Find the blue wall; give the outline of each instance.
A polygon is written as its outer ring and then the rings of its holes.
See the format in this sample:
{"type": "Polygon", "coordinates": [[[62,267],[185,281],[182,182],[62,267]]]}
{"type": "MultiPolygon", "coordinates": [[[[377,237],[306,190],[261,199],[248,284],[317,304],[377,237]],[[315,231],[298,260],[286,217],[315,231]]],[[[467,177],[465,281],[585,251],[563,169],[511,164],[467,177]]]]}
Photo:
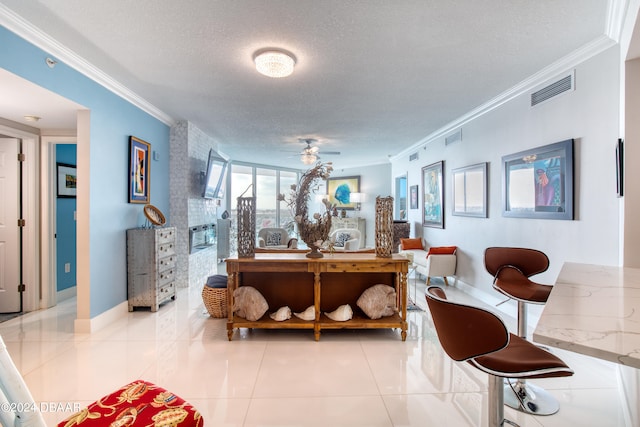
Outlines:
{"type": "Polygon", "coordinates": [[[169,126],[114,94],[92,80],[61,62],[51,70],[44,61],[50,55],[0,26],[0,67],[84,106],[91,111],[90,132],[90,263],[90,318],[94,317],[127,300],[126,277],[126,229],[142,225],[142,205],[128,204],[128,137],[132,135],[151,143],[151,150],[159,153],[159,159],[150,165],[150,188],[151,202],[167,215],[169,210],[169,126]]]}
{"type": "MultiPolygon", "coordinates": [[[[62,198],[58,197],[56,201],[56,265],[57,273],[56,278],[57,292],[71,287],[76,286],[76,222],[74,216],[76,209],[76,198],[62,198]],[[65,264],[70,264],[70,272],[65,272],[65,264]]],[[[56,144],[56,163],[61,163],[71,165],[76,165],[76,144],[56,144]]]]}

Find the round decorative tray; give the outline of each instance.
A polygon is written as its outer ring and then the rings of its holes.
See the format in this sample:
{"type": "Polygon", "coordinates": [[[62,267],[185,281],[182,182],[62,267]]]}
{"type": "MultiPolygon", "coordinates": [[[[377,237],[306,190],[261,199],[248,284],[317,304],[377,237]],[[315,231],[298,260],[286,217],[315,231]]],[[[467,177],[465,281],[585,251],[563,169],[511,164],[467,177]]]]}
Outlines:
{"type": "Polygon", "coordinates": [[[157,226],[161,226],[165,224],[166,220],[164,216],[160,210],[151,204],[146,204],[143,209],[146,217],[152,224],[157,226]]]}

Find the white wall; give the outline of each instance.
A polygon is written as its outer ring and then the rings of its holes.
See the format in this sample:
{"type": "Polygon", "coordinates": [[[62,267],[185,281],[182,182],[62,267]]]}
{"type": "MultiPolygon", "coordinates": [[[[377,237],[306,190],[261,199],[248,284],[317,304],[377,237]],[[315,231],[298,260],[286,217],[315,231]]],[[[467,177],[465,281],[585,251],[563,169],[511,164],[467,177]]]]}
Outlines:
{"type": "Polygon", "coordinates": [[[444,160],[445,229],[421,227],[421,209],[409,210],[408,218],[412,225],[412,236],[423,234],[429,245],[455,245],[459,246],[457,274],[458,280],[492,294],[491,278],[484,268],[483,258],[484,250],[490,246],[520,246],[542,250],[550,257],[551,265],[548,271],[535,277],[542,282],[553,283],[564,261],[619,265],[619,200],[616,196],[615,167],[615,150],[619,126],[619,53],[617,45],[587,60],[575,68],[576,89],[531,108],[529,93],[523,94],[462,126],[462,140],[446,146],[442,137],[418,149],[420,160],[409,162],[408,155],[392,160],[392,177],[408,172],[408,186],[419,184],[422,192],[421,168],[434,162],[444,160]],[[503,217],[501,207],[502,179],[502,156],[568,139],[574,138],[575,221],[510,218],[503,217]],[[488,162],[489,191],[488,218],[478,218],[451,216],[451,170],[481,162],[488,162]]]}
{"type": "Polygon", "coordinates": [[[623,188],[624,192],[624,267],[640,268],[640,219],[638,215],[640,208],[640,193],[637,189],[636,183],[640,182],[640,168],[634,167],[634,159],[640,158],[640,144],[640,126],[638,122],[637,113],[640,109],[640,58],[626,62],[626,89],[625,96],[627,113],[626,117],[624,143],[624,157],[625,161],[624,170],[625,179],[623,188]]]}
{"type": "MultiPolygon", "coordinates": [[[[374,227],[375,215],[375,202],[377,196],[386,197],[392,195],[391,164],[381,164],[377,165],[355,168],[335,169],[330,177],[360,176],[360,192],[366,193],[366,200],[361,205],[361,210],[357,216],[362,217],[366,219],[366,241],[365,245],[368,247],[374,247],[375,243],[375,231],[374,227]]],[[[355,211],[348,211],[347,216],[351,217],[355,215],[355,211]]]]}

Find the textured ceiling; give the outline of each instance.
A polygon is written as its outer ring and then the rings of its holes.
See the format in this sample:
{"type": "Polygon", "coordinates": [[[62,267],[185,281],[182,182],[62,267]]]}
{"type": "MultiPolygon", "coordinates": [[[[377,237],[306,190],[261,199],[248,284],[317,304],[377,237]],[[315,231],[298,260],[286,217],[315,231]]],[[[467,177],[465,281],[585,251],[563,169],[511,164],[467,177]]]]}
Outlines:
{"type": "Polygon", "coordinates": [[[417,143],[435,131],[562,58],[606,34],[608,2],[600,0],[462,0],[452,1],[418,0],[333,0],[240,0],[230,1],[120,0],[98,1],[74,0],[1,0],[2,4],[176,120],[189,120],[220,143],[221,151],[237,160],[303,168],[297,157],[288,157],[303,148],[297,138],[317,138],[322,151],[341,151],[340,156],[325,156],[322,160],[332,160],[338,168],[385,162],[393,155],[417,143]],[[284,79],[271,79],[256,73],[252,63],[253,52],[266,47],[281,47],[294,53],[298,61],[293,75],[284,79]]]}

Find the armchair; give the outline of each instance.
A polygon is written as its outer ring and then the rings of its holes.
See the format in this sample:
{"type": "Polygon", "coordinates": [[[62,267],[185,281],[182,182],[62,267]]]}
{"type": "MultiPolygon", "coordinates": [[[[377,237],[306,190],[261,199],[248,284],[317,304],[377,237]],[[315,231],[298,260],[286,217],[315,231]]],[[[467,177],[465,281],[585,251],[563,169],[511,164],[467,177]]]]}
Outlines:
{"type": "Polygon", "coordinates": [[[351,229],[341,228],[333,231],[329,236],[329,240],[333,246],[334,250],[339,251],[351,251],[358,250],[360,246],[360,242],[361,234],[358,229],[351,229]]]}
{"type": "Polygon", "coordinates": [[[262,248],[279,249],[297,249],[297,239],[289,236],[287,230],[283,228],[263,228],[258,231],[258,247],[262,248]]]}
{"type": "Polygon", "coordinates": [[[427,250],[423,238],[412,238],[400,239],[399,254],[408,258],[416,268],[417,273],[427,277],[427,287],[430,283],[430,277],[442,277],[446,285],[448,285],[447,276],[455,276],[457,260],[457,247],[453,246],[432,247],[427,250]]]}

